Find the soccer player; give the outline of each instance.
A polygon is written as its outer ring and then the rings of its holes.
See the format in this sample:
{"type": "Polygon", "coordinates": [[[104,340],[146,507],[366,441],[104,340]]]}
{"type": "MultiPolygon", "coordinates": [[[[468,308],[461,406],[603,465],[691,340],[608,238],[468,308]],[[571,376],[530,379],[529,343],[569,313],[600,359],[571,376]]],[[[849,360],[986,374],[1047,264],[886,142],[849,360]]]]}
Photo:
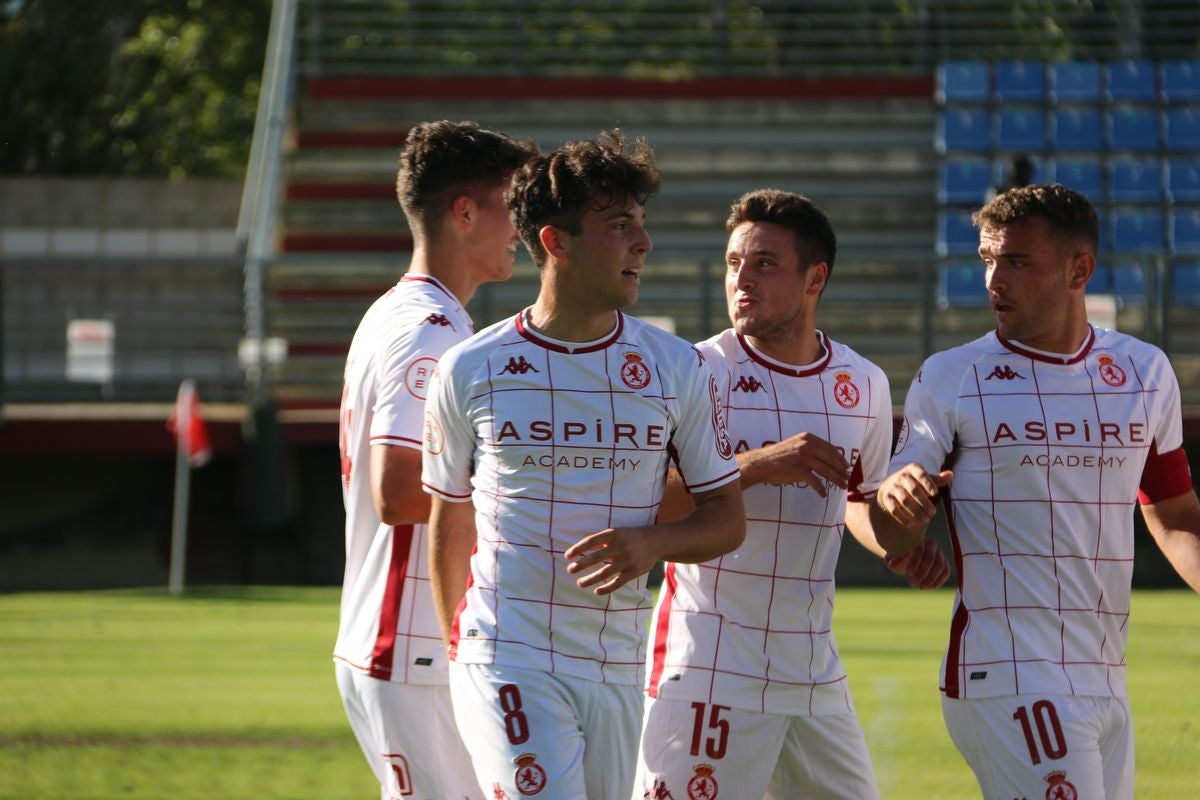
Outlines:
{"type": "Polygon", "coordinates": [[[871,512],[880,542],[889,553],[899,553],[919,542],[935,509],[934,498],[943,500],[954,547],[958,588],[941,677],[944,719],[952,738],[976,776],[985,798],[1039,797],[1126,800],[1134,795],[1134,753],[1125,672],[1134,546],[1132,513],[1136,501],[1158,546],[1192,589],[1200,590],[1200,511],[1182,445],[1180,394],[1170,364],[1161,350],[1123,334],[1090,326],[1085,315],[1084,290],[1096,267],[1097,215],[1085,197],[1059,185],[1009,189],[974,214],[996,330],[970,343],[931,356],[910,386],[896,452],[871,512]]]}
{"type": "Polygon", "coordinates": [[[465,306],[481,283],[509,278],[518,241],[502,196],[514,171],[533,155],[532,146],[464,121],[419,124],[410,131],[400,156],[397,193],[415,242],[408,272],[366,311],[348,353],[340,415],[341,475],[346,516],[345,533],[346,561],[338,637],[334,651],[337,682],[353,731],[382,788],[383,800],[409,797],[481,798],[454,723],[447,684],[446,661],[428,583],[425,524],[430,502],[420,485],[423,406],[433,368],[445,350],[473,332],[465,306]]]}
{"type": "MultiPolygon", "coordinates": [[[[748,533],[740,549],[700,564],[668,563],[656,613],[644,725],[633,798],[720,796],[755,798],[873,798],[879,792],[831,628],[835,572],[844,524],[873,554],[884,555],[870,529],[865,498],[883,479],[892,442],[891,394],[883,370],[815,328],[818,299],[828,282],[836,254],[836,236],[826,216],[806,197],[766,188],[748,193],[733,204],[728,220],[725,291],[732,328],[697,345],[714,371],[741,469],[748,533]]],[[[932,541],[888,564],[922,589],[940,586],[949,576],[948,562],[932,541]]],[[[691,506],[686,493],[672,481],[659,521],[691,506]]]]}
{"type": "Polygon", "coordinates": [[[527,163],[516,175],[508,200],[516,226],[542,273],[535,304],[450,350],[440,364],[428,400],[423,481],[434,495],[430,520],[433,593],[450,655],[453,705],[481,786],[496,797],[625,798],[631,792],[639,729],[649,601],[644,574],[659,560],[705,561],[739,546],[745,533],[737,465],[726,433],[713,375],[690,344],[619,311],[636,301],[644,262],[651,248],[643,205],[660,183],[645,140],[629,144],[615,131],[591,141],[573,142],[527,163]],[[654,525],[669,461],[675,461],[697,501],[694,514],[668,525],[654,525]]]}

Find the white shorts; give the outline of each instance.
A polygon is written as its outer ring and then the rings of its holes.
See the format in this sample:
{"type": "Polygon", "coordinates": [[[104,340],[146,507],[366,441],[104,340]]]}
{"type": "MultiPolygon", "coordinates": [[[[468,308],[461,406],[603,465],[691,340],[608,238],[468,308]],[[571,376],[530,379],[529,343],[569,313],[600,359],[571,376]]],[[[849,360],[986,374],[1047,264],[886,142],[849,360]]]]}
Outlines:
{"type": "Polygon", "coordinates": [[[1014,797],[1053,800],[1132,800],[1134,793],[1134,749],[1130,707],[1127,699],[1080,696],[1022,695],[968,700],[942,698],[943,713],[948,732],[976,776],[985,800],[1010,800],[1014,797]]]}
{"type": "Polygon", "coordinates": [[[593,800],[628,797],[632,784],[642,704],[640,686],[604,684],[544,672],[498,665],[450,663],[450,684],[456,718],[471,756],[478,781],[490,797],[515,799],[537,795],[548,800],[593,800]]]}
{"type": "Polygon", "coordinates": [[[684,700],[647,699],[633,799],[713,800],[720,798],[787,798],[859,800],[878,799],[879,793],[861,726],[855,713],[814,716],[773,715],[684,700]]]}
{"type": "Polygon", "coordinates": [[[367,676],[337,662],[336,679],[346,713],[363,753],[380,783],[382,800],[440,800],[444,798],[482,800],[483,796],[473,774],[469,757],[455,726],[448,687],[394,683],[367,676]]]}

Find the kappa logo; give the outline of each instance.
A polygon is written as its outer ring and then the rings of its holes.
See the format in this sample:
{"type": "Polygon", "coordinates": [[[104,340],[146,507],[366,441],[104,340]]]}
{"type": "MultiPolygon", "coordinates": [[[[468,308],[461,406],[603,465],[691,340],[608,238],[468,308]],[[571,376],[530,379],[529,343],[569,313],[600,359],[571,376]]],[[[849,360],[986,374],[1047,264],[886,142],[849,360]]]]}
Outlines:
{"type": "Polygon", "coordinates": [[[499,374],[518,374],[523,375],[531,371],[536,373],[541,372],[526,360],[524,355],[516,358],[510,357],[506,365],[499,374]]]}
{"type": "Polygon", "coordinates": [[[525,753],[516,757],[517,767],[514,773],[514,782],[519,793],[524,796],[529,796],[538,794],[546,787],[547,777],[545,770],[536,762],[536,754],[530,753],[525,753]]]}
{"type": "Polygon", "coordinates": [[[1114,363],[1114,359],[1108,355],[1101,355],[1098,359],[1100,376],[1105,383],[1113,387],[1119,387],[1124,385],[1127,379],[1126,374],[1122,368],[1114,363]]]}
{"type": "Polygon", "coordinates": [[[740,376],[732,391],[738,391],[750,393],[761,391],[765,391],[764,385],[754,376],[740,376]]]}
{"type": "Polygon", "coordinates": [[[1010,365],[1005,365],[1002,369],[999,365],[995,365],[993,370],[990,374],[986,376],[985,380],[990,380],[994,378],[1003,380],[1026,379],[1023,375],[1013,370],[1010,365]]]}
{"type": "Polygon", "coordinates": [[[665,781],[661,780],[656,780],[652,789],[647,791],[643,794],[643,798],[647,798],[651,800],[674,800],[673,796],[667,787],[665,781]]]}
{"type": "Polygon", "coordinates": [[[436,313],[431,313],[423,322],[444,327],[453,325],[444,315],[436,313]]]}
{"type": "Polygon", "coordinates": [[[1060,770],[1050,772],[1044,777],[1048,784],[1045,796],[1046,800],[1079,800],[1078,792],[1075,786],[1067,780],[1067,772],[1060,770]]]}
{"type": "Polygon", "coordinates": [[[493,783],[493,800],[511,800],[508,794],[498,781],[493,783]]]}
{"type": "Polygon", "coordinates": [[[690,800],[717,800],[718,794],[718,784],[713,775],[715,768],[711,765],[703,763],[694,766],[694,774],[687,784],[687,792],[690,800]]]}

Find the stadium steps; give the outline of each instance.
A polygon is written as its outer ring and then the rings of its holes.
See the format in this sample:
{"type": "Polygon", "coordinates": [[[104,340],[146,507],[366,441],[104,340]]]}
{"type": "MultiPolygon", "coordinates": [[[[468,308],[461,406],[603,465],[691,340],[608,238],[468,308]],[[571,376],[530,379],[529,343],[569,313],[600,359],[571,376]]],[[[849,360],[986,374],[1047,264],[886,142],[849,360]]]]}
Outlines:
{"type": "MultiPolygon", "coordinates": [[[[920,352],[920,274],[933,254],[935,159],[932,149],[934,110],[931,96],[894,99],[664,99],[609,97],[578,100],[533,97],[520,100],[457,96],[448,98],[345,96],[305,91],[298,102],[287,156],[285,196],[279,235],[280,254],[267,269],[269,333],[289,340],[289,358],[269,372],[275,395],[284,405],[336,406],[346,348],[364,310],[405,271],[412,241],[393,192],[398,152],[411,125],[429,119],[472,119],[550,148],[616,126],[652,142],[664,187],[648,206],[650,231],[655,247],[648,259],[636,315],[670,317],[678,334],[691,340],[706,337],[726,324],[723,289],[724,222],[731,202],[747,189],[768,186],[807,194],[831,216],[840,240],[835,276],[822,303],[821,324],[835,338],[907,371],[920,352]]],[[[521,257],[511,282],[482,286],[469,308],[479,328],[523,308],[537,295],[537,274],[527,257],[521,257]]],[[[892,380],[907,387],[910,370],[892,380]]]]}

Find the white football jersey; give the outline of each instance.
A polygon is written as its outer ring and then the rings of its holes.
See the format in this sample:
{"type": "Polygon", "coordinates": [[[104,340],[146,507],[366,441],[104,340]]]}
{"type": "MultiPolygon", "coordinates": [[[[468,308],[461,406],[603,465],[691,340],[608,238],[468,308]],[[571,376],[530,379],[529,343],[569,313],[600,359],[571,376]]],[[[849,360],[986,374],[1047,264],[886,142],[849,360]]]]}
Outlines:
{"type": "Polygon", "coordinates": [[[954,550],[958,587],[941,687],[949,698],[974,698],[1021,694],[1125,696],[1125,660],[1134,551],[1132,515],[1141,489],[1146,502],[1176,496],[1192,488],[1183,453],[1179,385],[1163,352],[1128,335],[1093,328],[1081,348],[1070,356],[1035,351],[993,333],[927,359],[911,385],[891,470],[916,462],[931,472],[952,468],[954,479],[942,493],[954,550]]]}
{"type": "Polygon", "coordinates": [[[367,310],[353,338],[346,361],[339,433],[343,497],[346,514],[345,537],[346,561],[340,611],[340,626],[333,657],[354,669],[380,679],[419,684],[447,684],[446,659],[429,586],[426,525],[384,526],[376,513],[371,493],[369,469],[371,445],[381,444],[420,449],[425,399],[437,360],[450,347],[473,333],[471,320],[455,296],[433,277],[408,273],[367,310]]]}
{"type": "Polygon", "coordinates": [[[619,313],[612,333],[590,344],[553,341],[528,328],[521,315],[496,324],[448,352],[440,364],[428,400],[423,482],[428,490],[452,501],[474,501],[477,538],[468,592],[454,622],[451,657],[460,662],[517,666],[596,681],[640,684],[645,657],[645,631],[650,605],[644,576],[601,598],[579,586],[567,571],[563,551],[583,537],[607,528],[652,525],[660,502],[669,461],[675,460],[691,491],[708,491],[738,478],[739,473],[725,429],[713,376],[693,346],[644,322],[619,313]]]}
{"type": "Polygon", "coordinates": [[[743,490],[747,521],[746,540],[736,551],[702,564],[668,564],[657,607],[647,694],[654,698],[694,700],[757,712],[794,715],[841,714],[853,709],[832,629],[835,571],[842,539],[847,498],[858,501],[877,488],[885,475],[893,436],[889,382],[879,368],[850,349],[819,334],[824,350],[817,362],[801,367],[781,363],[759,352],[732,329],[697,345],[716,375],[735,452],[751,450],[809,431],[839,447],[853,468],[848,491],[829,484],[824,499],[805,483],[754,486],[743,490]]]}

